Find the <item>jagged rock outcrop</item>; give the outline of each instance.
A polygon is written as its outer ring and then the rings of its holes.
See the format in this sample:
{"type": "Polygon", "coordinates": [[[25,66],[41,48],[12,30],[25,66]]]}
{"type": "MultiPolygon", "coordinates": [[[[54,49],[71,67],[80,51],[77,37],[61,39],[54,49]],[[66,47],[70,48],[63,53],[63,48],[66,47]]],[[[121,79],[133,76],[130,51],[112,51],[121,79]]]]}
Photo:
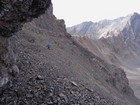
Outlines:
{"type": "Polygon", "coordinates": [[[11,47],[12,43],[10,42],[10,38],[7,37],[9,37],[16,32],[19,31],[24,23],[31,21],[34,18],[36,18],[45,12],[45,11],[51,4],[51,0],[0,0],[0,93],[4,86],[9,82],[10,82],[11,78],[10,76],[16,76],[17,73],[18,75],[19,70],[17,66],[16,65],[16,59],[14,55],[13,50],[11,47]]]}
{"type": "Polygon", "coordinates": [[[31,19],[32,19],[36,17],[37,17],[45,12],[46,8],[48,8],[51,3],[51,0],[1,0],[0,3],[0,32],[1,32],[0,36],[11,36],[12,34],[13,33],[19,30],[19,28],[21,28],[23,23],[31,21],[31,19]]]}

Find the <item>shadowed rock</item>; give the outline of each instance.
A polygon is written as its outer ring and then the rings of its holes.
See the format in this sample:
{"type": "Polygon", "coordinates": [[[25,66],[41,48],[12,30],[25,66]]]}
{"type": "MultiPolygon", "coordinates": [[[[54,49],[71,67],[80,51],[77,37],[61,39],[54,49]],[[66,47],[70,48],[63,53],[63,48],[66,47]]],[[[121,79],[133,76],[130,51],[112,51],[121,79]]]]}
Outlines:
{"type": "Polygon", "coordinates": [[[16,61],[14,55],[13,50],[10,45],[12,44],[9,37],[13,35],[12,34],[18,31],[21,29],[23,24],[30,21],[34,18],[35,18],[44,13],[46,9],[50,6],[51,2],[51,0],[0,0],[0,92],[2,91],[4,86],[11,80],[8,78],[15,77],[19,72],[19,70],[17,66],[16,65],[16,61]]]}
{"type": "Polygon", "coordinates": [[[37,17],[45,12],[46,8],[48,8],[51,3],[51,0],[0,0],[0,35],[3,36],[11,36],[12,34],[13,33],[18,31],[21,27],[23,23],[27,22],[36,17],[37,17]]]}

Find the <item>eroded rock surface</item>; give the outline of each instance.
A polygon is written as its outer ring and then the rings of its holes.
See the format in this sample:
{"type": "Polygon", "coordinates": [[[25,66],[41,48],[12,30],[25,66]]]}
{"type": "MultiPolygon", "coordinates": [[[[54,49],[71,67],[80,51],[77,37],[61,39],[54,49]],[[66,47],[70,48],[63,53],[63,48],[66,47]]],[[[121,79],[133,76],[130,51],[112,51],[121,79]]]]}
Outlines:
{"type": "Polygon", "coordinates": [[[21,28],[22,24],[28,21],[31,21],[31,19],[37,17],[43,13],[45,12],[46,8],[48,8],[51,3],[51,0],[1,0],[0,3],[0,33],[1,31],[0,36],[11,36],[14,32],[18,31],[19,28],[21,28]]]}
{"type": "Polygon", "coordinates": [[[19,72],[19,70],[17,66],[16,65],[16,59],[15,57],[12,49],[11,46],[10,38],[7,38],[13,35],[12,34],[18,31],[19,31],[24,23],[31,21],[32,19],[37,17],[44,13],[46,9],[50,6],[51,2],[51,0],[0,0],[0,90],[2,90],[3,86],[4,86],[12,79],[8,79],[12,77],[9,76],[16,76],[19,72]]]}

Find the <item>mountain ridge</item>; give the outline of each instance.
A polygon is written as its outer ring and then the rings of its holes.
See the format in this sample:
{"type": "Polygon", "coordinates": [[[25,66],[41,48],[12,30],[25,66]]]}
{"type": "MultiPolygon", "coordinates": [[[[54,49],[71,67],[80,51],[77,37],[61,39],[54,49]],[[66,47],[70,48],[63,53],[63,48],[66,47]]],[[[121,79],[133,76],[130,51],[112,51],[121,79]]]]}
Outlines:
{"type": "MultiPolygon", "coordinates": [[[[72,35],[74,35],[79,34],[84,36],[84,34],[85,33],[86,35],[86,37],[89,33],[89,36],[92,36],[94,31],[95,34],[99,34],[99,35],[103,34],[106,30],[104,28],[108,27],[107,28],[107,29],[110,28],[112,28],[112,31],[116,30],[118,31],[122,31],[124,27],[125,29],[126,25],[128,25],[132,24],[132,21],[138,18],[139,16],[140,18],[140,15],[137,13],[133,13],[129,15],[128,15],[125,17],[121,17],[116,19],[110,20],[102,20],[98,22],[90,22],[92,21],[88,22],[84,22],[75,26],[71,27],[68,27],[67,29],[68,33],[72,33],[72,35]],[[124,26],[119,27],[118,25],[117,27],[118,22],[124,26]],[[101,30],[104,32],[98,32],[98,29],[103,29],[105,30],[101,30]],[[88,24],[88,28],[87,28],[85,29],[86,26],[85,23],[88,24]],[[74,33],[74,30],[71,28],[75,28],[76,32],[75,30],[76,33],[74,33]],[[85,32],[84,33],[82,33],[79,31],[83,31],[85,32]],[[89,28],[90,26],[91,28],[90,30],[89,28]],[[73,32],[71,32],[72,29],[73,32]]],[[[98,38],[101,37],[101,36],[98,36],[98,38]]]]}
{"type": "MultiPolygon", "coordinates": [[[[90,31],[87,29],[90,34],[87,34],[81,35],[80,31],[85,31],[85,30],[81,28],[81,30],[74,33],[77,33],[75,34],[71,33],[71,30],[69,31],[70,28],[68,28],[67,30],[79,44],[80,44],[99,57],[104,60],[111,64],[117,65],[119,67],[123,68],[127,74],[128,79],[129,77],[130,84],[135,91],[135,94],[139,94],[136,96],[140,97],[139,95],[140,91],[138,89],[139,85],[138,79],[139,75],[139,71],[138,71],[140,67],[138,66],[140,61],[140,46],[139,48],[140,42],[139,38],[140,34],[140,16],[138,13],[135,13],[128,15],[126,17],[122,17],[111,21],[109,22],[111,23],[103,25],[103,27],[99,26],[100,27],[93,27],[89,30],[92,30],[90,31]],[[136,83],[132,82],[136,80],[137,81],[136,83]],[[94,33],[92,32],[95,31],[94,33]],[[133,85],[135,84],[136,86],[133,85]]],[[[73,26],[76,28],[78,27],[73,26]]],[[[100,24],[101,23],[97,24],[100,25],[100,24]]]]}

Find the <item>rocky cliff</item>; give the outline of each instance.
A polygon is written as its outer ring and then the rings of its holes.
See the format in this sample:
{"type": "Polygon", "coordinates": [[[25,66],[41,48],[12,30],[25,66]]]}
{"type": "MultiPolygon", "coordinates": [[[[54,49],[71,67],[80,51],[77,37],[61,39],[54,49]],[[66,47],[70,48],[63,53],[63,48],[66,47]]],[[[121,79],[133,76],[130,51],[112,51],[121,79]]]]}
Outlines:
{"type": "Polygon", "coordinates": [[[0,91],[2,91],[3,87],[9,82],[10,82],[11,75],[14,76],[20,71],[16,65],[16,60],[14,55],[13,50],[11,47],[12,44],[9,37],[13,35],[12,34],[18,31],[19,31],[24,23],[31,21],[33,18],[37,18],[40,15],[44,13],[46,9],[50,6],[51,2],[51,0],[14,0],[1,0],[0,3],[0,66],[0,91]]]}
{"type": "Polygon", "coordinates": [[[45,12],[46,8],[48,8],[51,3],[51,0],[1,0],[0,3],[0,28],[1,36],[11,36],[14,32],[18,31],[19,27],[20,29],[23,23],[24,24],[26,22],[31,21],[31,19],[37,17],[45,12]]]}
{"type": "MultiPolygon", "coordinates": [[[[139,105],[139,101],[134,95],[133,91],[129,86],[128,81],[124,72],[121,68],[118,68],[105,62],[82,47],[74,41],[66,31],[63,19],[58,21],[52,13],[52,5],[50,5],[45,14],[35,19],[31,22],[24,24],[22,29],[8,38],[9,46],[10,50],[8,50],[9,57],[3,58],[1,64],[2,70],[1,68],[2,76],[7,77],[3,79],[1,77],[1,83],[3,88],[0,93],[0,104],[3,105],[58,105],[139,105]],[[11,66],[6,66],[7,63],[3,63],[6,61],[15,63],[11,66]],[[48,43],[51,44],[51,49],[46,48],[48,43]],[[12,59],[11,62],[9,58],[11,53],[13,61],[12,59]],[[4,70],[8,68],[10,70],[4,70]],[[6,76],[4,74],[8,74],[6,76]],[[8,77],[8,81],[6,78],[8,77]]],[[[7,37],[1,37],[3,41],[1,41],[3,46],[0,50],[7,48],[8,43],[6,43],[7,37]]]]}

